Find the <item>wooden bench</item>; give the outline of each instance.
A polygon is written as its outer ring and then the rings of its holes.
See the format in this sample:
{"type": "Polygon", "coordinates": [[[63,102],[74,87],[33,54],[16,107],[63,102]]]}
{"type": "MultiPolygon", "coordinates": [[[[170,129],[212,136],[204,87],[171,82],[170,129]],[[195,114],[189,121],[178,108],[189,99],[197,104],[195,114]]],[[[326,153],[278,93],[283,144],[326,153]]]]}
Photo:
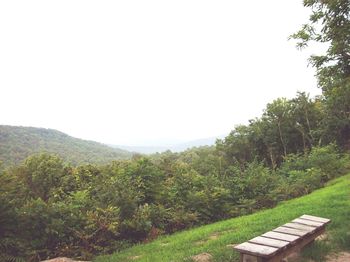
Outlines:
{"type": "Polygon", "coordinates": [[[240,262],[280,262],[291,253],[297,252],[306,245],[314,241],[316,237],[324,233],[326,225],[330,223],[330,219],[307,215],[302,215],[302,216],[273,230],[234,247],[234,249],[240,252],[240,262]]]}

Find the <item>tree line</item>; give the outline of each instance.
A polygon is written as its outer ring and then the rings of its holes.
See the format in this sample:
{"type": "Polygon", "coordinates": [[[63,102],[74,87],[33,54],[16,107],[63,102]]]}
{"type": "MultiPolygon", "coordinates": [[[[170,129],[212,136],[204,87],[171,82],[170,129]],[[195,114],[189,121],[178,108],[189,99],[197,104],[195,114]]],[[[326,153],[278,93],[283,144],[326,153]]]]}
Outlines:
{"type": "Polygon", "coordinates": [[[117,160],[103,165],[89,164],[74,166],[68,165],[58,156],[43,153],[31,156],[21,163],[0,172],[0,261],[36,261],[55,256],[90,258],[97,254],[110,253],[140,242],[147,242],[161,235],[227,218],[248,214],[260,209],[272,207],[281,201],[306,194],[322,186],[328,181],[349,170],[350,128],[350,43],[349,0],[305,0],[304,5],[312,10],[309,23],[291,37],[299,40],[298,47],[304,47],[311,41],[326,43],[329,47],[325,54],[311,57],[310,62],[316,69],[318,83],[323,92],[321,96],[312,98],[301,92],[291,99],[281,98],[268,104],[261,117],[251,120],[248,125],[237,126],[225,139],[218,140],[215,146],[194,148],[181,153],[167,152],[150,156],[135,155],[131,160],[117,160]]]}
{"type": "Polygon", "coordinates": [[[251,213],[262,208],[270,208],[280,201],[306,194],[322,186],[329,180],[345,172],[349,166],[349,158],[338,152],[334,144],[323,147],[314,147],[306,154],[288,154],[275,171],[256,159],[243,165],[222,156],[222,148],[213,147],[197,148],[181,153],[168,152],[151,157],[137,156],[127,161],[115,161],[107,165],[84,165],[76,167],[67,165],[57,156],[43,153],[29,157],[22,164],[6,170],[0,177],[0,256],[3,260],[38,261],[51,257],[64,256],[88,259],[95,255],[120,250],[138,242],[147,242],[163,234],[167,234],[195,226],[209,223],[219,220],[251,213]]]}

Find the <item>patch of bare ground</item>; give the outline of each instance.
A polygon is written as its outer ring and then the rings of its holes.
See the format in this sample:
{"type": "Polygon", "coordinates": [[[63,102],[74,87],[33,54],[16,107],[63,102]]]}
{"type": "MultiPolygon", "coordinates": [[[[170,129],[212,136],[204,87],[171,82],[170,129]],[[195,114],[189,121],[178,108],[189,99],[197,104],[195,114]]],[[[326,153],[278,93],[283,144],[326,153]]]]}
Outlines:
{"type": "MultiPolygon", "coordinates": [[[[199,246],[204,244],[211,240],[217,240],[221,235],[235,231],[236,230],[226,230],[224,231],[214,232],[210,234],[207,238],[194,242],[194,245],[199,246]]],[[[228,246],[230,246],[229,244],[228,246]]]]}
{"type": "Polygon", "coordinates": [[[314,240],[318,241],[323,241],[328,239],[328,235],[329,234],[325,233],[319,236],[314,240]]]}
{"type": "Polygon", "coordinates": [[[64,257],[60,257],[56,258],[47,260],[40,261],[43,262],[90,262],[88,261],[80,261],[74,260],[70,258],[64,257]]]}
{"type": "Polygon", "coordinates": [[[349,262],[350,260],[350,252],[340,252],[342,253],[334,254],[327,256],[327,260],[325,261],[330,262],[349,262]]]}
{"type": "Polygon", "coordinates": [[[215,240],[219,238],[220,234],[216,232],[212,234],[208,237],[208,240],[215,240]]]}
{"type": "MultiPolygon", "coordinates": [[[[300,253],[301,252],[293,252],[287,257],[283,259],[283,262],[298,262],[302,260],[300,253]]],[[[317,241],[326,241],[328,240],[328,236],[327,233],[326,233],[319,236],[314,240],[317,241]]],[[[307,261],[310,262],[315,262],[317,261],[309,260],[307,261]]],[[[350,260],[348,261],[349,262],[350,262],[350,260]]]]}
{"type": "Polygon", "coordinates": [[[233,249],[234,247],[238,245],[239,244],[229,244],[225,246],[228,248],[229,248],[233,249]]]}
{"type": "Polygon", "coordinates": [[[202,253],[194,256],[192,256],[192,260],[195,262],[208,262],[212,261],[212,257],[213,258],[211,254],[207,253],[202,253]]]}
{"type": "Polygon", "coordinates": [[[127,259],[131,260],[136,260],[142,257],[140,256],[142,255],[138,255],[136,256],[132,256],[127,259]]]}
{"type": "Polygon", "coordinates": [[[301,261],[301,257],[299,252],[294,252],[292,253],[287,257],[282,260],[284,262],[297,262],[301,261]]]}
{"type": "Polygon", "coordinates": [[[208,241],[204,240],[201,240],[194,242],[195,247],[196,246],[200,246],[206,243],[208,241]]]}
{"type": "MultiPolygon", "coordinates": [[[[350,262],[350,252],[342,252],[340,253],[335,253],[327,256],[326,258],[326,262],[350,262]]],[[[284,262],[297,262],[302,261],[300,254],[301,253],[296,252],[294,253],[293,253],[289,256],[282,261],[284,262]]],[[[313,260],[312,260],[308,260],[308,262],[318,262],[313,260]]]]}
{"type": "Polygon", "coordinates": [[[238,230],[235,228],[230,228],[232,229],[222,230],[224,231],[219,231],[220,234],[226,234],[235,232],[238,230]]]}
{"type": "Polygon", "coordinates": [[[215,240],[219,238],[220,234],[217,232],[212,233],[209,237],[208,237],[205,239],[194,242],[194,245],[199,246],[204,244],[211,240],[215,240]]]}

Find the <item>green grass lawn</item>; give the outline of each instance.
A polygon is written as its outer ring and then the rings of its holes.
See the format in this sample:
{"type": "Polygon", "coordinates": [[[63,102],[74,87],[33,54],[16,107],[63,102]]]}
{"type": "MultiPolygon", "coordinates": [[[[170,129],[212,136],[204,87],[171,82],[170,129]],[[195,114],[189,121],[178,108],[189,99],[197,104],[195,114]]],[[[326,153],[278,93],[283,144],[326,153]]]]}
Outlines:
{"type": "Polygon", "coordinates": [[[164,236],[150,243],[137,245],[133,247],[114,254],[109,256],[102,256],[98,257],[93,261],[102,262],[132,261],[141,262],[191,261],[191,256],[205,252],[209,253],[214,257],[213,261],[227,262],[230,261],[239,261],[238,254],[232,248],[226,245],[241,243],[287,222],[303,214],[312,215],[329,218],[333,221],[327,228],[327,234],[325,239],[321,241],[315,241],[313,245],[304,249],[303,254],[304,258],[312,258],[316,261],[322,261],[326,254],[343,250],[350,249],[350,174],[329,182],[327,187],[318,190],[308,195],[295,199],[281,203],[276,208],[261,211],[254,214],[231,219],[200,227],[190,230],[177,233],[170,236],[164,236]]]}

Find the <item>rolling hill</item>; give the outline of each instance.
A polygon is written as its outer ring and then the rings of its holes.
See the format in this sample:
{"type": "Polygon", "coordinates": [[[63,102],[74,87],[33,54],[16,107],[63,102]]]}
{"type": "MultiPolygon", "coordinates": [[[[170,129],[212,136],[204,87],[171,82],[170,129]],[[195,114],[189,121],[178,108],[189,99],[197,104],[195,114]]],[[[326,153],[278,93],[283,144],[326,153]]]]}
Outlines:
{"type": "Polygon", "coordinates": [[[0,161],[4,167],[19,163],[32,154],[45,151],[46,152],[57,154],[65,161],[75,165],[85,163],[96,163],[98,164],[107,163],[113,160],[120,159],[129,159],[133,154],[125,150],[110,147],[106,145],[96,142],[84,140],[72,137],[59,131],[51,129],[28,127],[14,126],[0,125],[0,161]]]}

